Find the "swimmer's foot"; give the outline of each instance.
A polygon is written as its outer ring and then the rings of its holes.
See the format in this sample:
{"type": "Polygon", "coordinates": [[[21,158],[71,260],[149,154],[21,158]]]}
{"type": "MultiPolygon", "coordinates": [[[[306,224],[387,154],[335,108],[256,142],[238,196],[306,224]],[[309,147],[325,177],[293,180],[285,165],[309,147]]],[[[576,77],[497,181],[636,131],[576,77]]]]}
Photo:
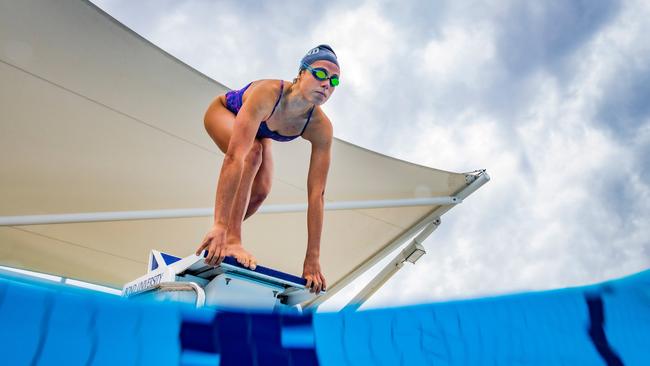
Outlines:
{"type": "Polygon", "coordinates": [[[225,256],[231,256],[235,258],[242,266],[249,268],[253,271],[256,267],[258,261],[253,257],[254,256],[242,247],[241,243],[235,243],[231,242],[227,244],[226,243],[225,256]]]}

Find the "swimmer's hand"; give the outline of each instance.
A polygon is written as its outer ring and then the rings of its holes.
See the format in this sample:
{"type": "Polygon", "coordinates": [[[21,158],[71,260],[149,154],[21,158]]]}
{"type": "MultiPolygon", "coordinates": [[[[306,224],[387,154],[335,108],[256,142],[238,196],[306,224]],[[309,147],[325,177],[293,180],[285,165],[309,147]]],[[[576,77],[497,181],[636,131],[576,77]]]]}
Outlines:
{"type": "Polygon", "coordinates": [[[306,279],[307,281],[306,287],[309,288],[311,293],[315,293],[317,294],[326,289],[326,281],[324,275],[322,274],[320,264],[318,258],[312,257],[306,257],[303,267],[303,273],[302,277],[306,279]]]}
{"type": "Polygon", "coordinates": [[[226,242],[227,228],[216,223],[205,236],[201,244],[196,251],[195,255],[200,255],[203,250],[207,249],[208,253],[205,259],[205,263],[209,265],[215,266],[221,263],[227,254],[226,253],[226,242]]]}

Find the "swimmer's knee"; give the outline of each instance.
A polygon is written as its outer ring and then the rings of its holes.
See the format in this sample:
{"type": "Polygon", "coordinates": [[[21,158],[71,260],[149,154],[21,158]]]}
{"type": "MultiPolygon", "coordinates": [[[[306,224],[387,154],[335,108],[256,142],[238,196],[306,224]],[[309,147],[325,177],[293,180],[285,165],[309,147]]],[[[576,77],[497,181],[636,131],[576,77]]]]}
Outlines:
{"type": "Polygon", "coordinates": [[[262,191],[255,192],[251,195],[250,204],[250,206],[260,206],[265,200],[268,196],[270,190],[260,190],[262,191]]]}
{"type": "Polygon", "coordinates": [[[272,182],[270,178],[265,175],[263,178],[258,181],[257,187],[256,192],[257,190],[257,195],[261,198],[262,202],[268,196],[271,190],[271,184],[272,182]]]}
{"type": "Polygon", "coordinates": [[[258,192],[256,193],[252,193],[250,199],[245,215],[245,219],[249,217],[255,213],[261,206],[264,201],[268,195],[268,192],[258,192]]]}

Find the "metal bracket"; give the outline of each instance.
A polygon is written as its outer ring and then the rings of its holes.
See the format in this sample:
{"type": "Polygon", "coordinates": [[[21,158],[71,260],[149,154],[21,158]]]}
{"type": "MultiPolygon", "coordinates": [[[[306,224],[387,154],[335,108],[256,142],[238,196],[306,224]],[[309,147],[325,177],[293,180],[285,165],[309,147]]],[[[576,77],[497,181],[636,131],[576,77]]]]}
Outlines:
{"type": "Polygon", "coordinates": [[[480,176],[487,173],[485,169],[480,169],[472,172],[465,173],[465,180],[467,184],[471,184],[473,182],[480,176]]]}
{"type": "Polygon", "coordinates": [[[193,282],[162,282],[158,284],[146,290],[146,291],[135,294],[134,297],[149,293],[157,289],[160,292],[171,292],[190,291],[194,291],[196,294],[196,298],[195,307],[198,308],[205,306],[205,293],[202,287],[197,284],[193,282]]]}

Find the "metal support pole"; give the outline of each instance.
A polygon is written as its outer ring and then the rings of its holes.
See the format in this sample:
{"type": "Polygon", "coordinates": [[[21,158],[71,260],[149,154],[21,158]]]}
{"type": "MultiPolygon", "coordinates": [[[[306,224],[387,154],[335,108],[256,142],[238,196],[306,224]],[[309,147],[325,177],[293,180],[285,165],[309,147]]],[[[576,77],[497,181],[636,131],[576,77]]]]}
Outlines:
{"type": "MultiPolygon", "coordinates": [[[[201,217],[213,216],[214,208],[195,208],[193,209],[179,209],[107,212],[80,213],[42,215],[12,216],[0,216],[0,226],[14,226],[77,223],[155,219],[201,217]]],[[[324,210],[342,210],[365,209],[396,207],[454,205],[463,201],[455,196],[443,196],[441,197],[382,200],[325,202],[324,210]]],[[[308,204],[283,204],[262,206],[257,213],[286,213],[306,211],[308,204]]]]}
{"type": "Polygon", "coordinates": [[[351,300],[350,300],[345,308],[347,310],[356,310],[364,303],[397,272],[401,269],[405,262],[410,262],[414,264],[422,255],[427,254],[422,244],[429,235],[439,227],[441,219],[437,219],[430,223],[391,261],[351,300]]]}

